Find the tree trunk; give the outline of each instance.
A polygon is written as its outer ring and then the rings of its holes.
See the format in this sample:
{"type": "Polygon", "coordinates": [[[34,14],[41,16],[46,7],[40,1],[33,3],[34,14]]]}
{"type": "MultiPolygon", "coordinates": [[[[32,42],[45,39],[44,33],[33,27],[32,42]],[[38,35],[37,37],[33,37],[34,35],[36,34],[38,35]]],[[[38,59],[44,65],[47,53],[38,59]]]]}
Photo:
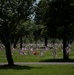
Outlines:
{"type": "Polygon", "coordinates": [[[46,47],[47,45],[47,37],[44,38],[45,44],[46,47]]]}
{"type": "Polygon", "coordinates": [[[66,52],[67,42],[66,38],[63,38],[63,59],[65,60],[69,59],[69,58],[66,52]]]}
{"type": "Polygon", "coordinates": [[[16,48],[17,43],[19,39],[19,35],[18,38],[15,39],[14,44],[14,48],[16,48]]]}
{"type": "Polygon", "coordinates": [[[22,35],[20,38],[20,49],[22,49],[22,35]]]}
{"type": "Polygon", "coordinates": [[[14,64],[11,52],[10,42],[6,42],[5,47],[6,51],[6,55],[8,63],[9,66],[13,66],[14,64]]]}

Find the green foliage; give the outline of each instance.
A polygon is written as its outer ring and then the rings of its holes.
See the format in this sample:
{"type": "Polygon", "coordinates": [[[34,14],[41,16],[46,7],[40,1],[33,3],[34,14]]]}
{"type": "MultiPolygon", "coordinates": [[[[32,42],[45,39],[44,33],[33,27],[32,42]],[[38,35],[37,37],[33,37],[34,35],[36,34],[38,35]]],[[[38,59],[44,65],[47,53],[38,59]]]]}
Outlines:
{"type": "Polygon", "coordinates": [[[38,33],[36,34],[36,38],[38,36],[42,37],[46,37],[45,36],[47,37],[47,31],[45,24],[46,23],[44,19],[48,16],[45,16],[45,15],[48,10],[47,11],[48,6],[46,0],[40,0],[39,2],[35,7],[35,19],[34,17],[35,24],[40,28],[34,33],[38,33]],[[37,35],[37,34],[38,34],[39,35],[37,35]]]}
{"type": "Polygon", "coordinates": [[[0,38],[3,43],[4,43],[4,42],[6,39],[6,34],[7,36],[8,34],[9,38],[13,38],[11,36],[16,36],[14,34],[17,30],[17,26],[20,25],[21,27],[21,23],[26,20],[27,20],[30,14],[32,14],[32,10],[31,10],[33,6],[33,2],[36,0],[30,0],[32,1],[28,0],[27,1],[23,0],[19,1],[21,0],[0,0],[0,38]]]}
{"type": "Polygon", "coordinates": [[[73,11],[74,13],[73,9],[74,11],[74,5],[73,0],[69,1],[71,0],[64,0],[66,1],[60,0],[54,0],[56,1],[52,1],[50,4],[50,8],[49,17],[50,18],[47,22],[47,28],[49,32],[49,33],[53,38],[53,36],[56,37],[54,36],[58,37],[63,38],[65,35],[67,40],[68,39],[70,38],[70,40],[73,35],[72,33],[74,33],[73,29],[74,27],[73,28],[74,24],[73,18],[74,19],[73,17],[74,15],[73,11]],[[50,33],[51,31],[52,33],[53,34],[50,33]]]}
{"type": "Polygon", "coordinates": [[[50,36],[48,37],[55,38],[63,38],[66,34],[66,38],[71,39],[72,39],[74,31],[73,27],[74,29],[74,20],[73,22],[74,18],[74,10],[73,12],[74,8],[74,1],[72,0],[41,0],[37,6],[36,5],[35,15],[35,19],[36,23],[38,23],[44,25],[43,33],[44,31],[45,33],[46,34],[50,36]]]}

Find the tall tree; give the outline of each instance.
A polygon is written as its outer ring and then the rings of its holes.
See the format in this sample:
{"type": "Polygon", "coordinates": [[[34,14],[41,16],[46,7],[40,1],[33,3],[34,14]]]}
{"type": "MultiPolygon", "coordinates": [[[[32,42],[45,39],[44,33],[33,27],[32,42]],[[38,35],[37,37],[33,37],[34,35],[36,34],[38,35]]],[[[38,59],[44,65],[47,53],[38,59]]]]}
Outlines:
{"type": "MultiPolygon", "coordinates": [[[[44,39],[45,46],[47,46],[47,36],[48,38],[47,34],[47,30],[45,25],[45,21],[42,20],[45,19],[45,12],[46,12],[48,7],[47,2],[46,0],[40,0],[38,4],[36,5],[35,10],[35,16],[34,20],[36,24],[36,25],[40,25],[41,26],[39,30],[40,35],[45,38],[44,39]]],[[[38,36],[39,36],[39,35],[38,34],[38,36]]]]}
{"type": "Polygon", "coordinates": [[[50,36],[51,37],[55,38],[59,38],[63,39],[63,59],[68,59],[69,57],[67,55],[66,49],[68,42],[68,40],[72,39],[74,32],[74,20],[73,22],[74,18],[74,1],[72,0],[54,0],[50,3],[50,7],[49,18],[46,19],[48,19],[46,23],[47,27],[48,33],[50,36]]]}
{"type": "Polygon", "coordinates": [[[12,34],[14,34],[18,25],[21,25],[22,22],[26,20],[28,16],[32,13],[32,9],[31,11],[33,4],[33,2],[36,0],[0,0],[0,39],[4,45],[6,50],[6,55],[8,63],[8,65],[12,65],[10,66],[14,65],[14,64],[11,52],[11,41],[12,37],[10,36],[15,36],[12,34]]]}
{"type": "Polygon", "coordinates": [[[49,37],[53,38],[57,39],[55,38],[63,39],[63,59],[68,59],[69,57],[67,55],[66,51],[66,47],[68,43],[68,40],[73,39],[74,35],[73,36],[74,32],[74,1],[72,0],[42,0],[44,1],[41,0],[39,4],[40,4],[41,8],[39,9],[38,7],[39,11],[39,12],[36,14],[40,16],[36,16],[41,18],[39,21],[43,23],[45,27],[47,35],[49,35],[49,37]]]}

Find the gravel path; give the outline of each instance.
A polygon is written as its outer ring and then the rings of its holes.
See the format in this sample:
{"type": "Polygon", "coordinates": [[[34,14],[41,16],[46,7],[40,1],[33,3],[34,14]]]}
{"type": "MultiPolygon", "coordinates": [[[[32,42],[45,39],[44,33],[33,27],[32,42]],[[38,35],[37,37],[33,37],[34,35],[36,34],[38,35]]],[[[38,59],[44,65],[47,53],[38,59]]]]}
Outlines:
{"type": "MultiPolygon", "coordinates": [[[[41,65],[42,64],[47,64],[45,65],[50,64],[55,65],[56,64],[60,65],[65,64],[74,64],[74,62],[15,62],[16,65],[24,65],[33,64],[37,64],[41,65]]],[[[1,61],[0,65],[6,65],[8,63],[2,63],[1,61]]]]}

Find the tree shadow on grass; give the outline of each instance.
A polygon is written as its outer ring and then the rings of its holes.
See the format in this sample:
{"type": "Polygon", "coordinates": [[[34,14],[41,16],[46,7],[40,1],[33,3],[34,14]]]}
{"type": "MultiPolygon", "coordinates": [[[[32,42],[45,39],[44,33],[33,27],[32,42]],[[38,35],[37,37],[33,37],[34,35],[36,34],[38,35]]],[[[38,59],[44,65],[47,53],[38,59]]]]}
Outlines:
{"type": "Polygon", "coordinates": [[[22,69],[26,70],[37,69],[43,68],[41,67],[36,67],[23,65],[15,65],[11,66],[5,65],[0,65],[0,69],[9,69],[20,70],[24,70],[22,69]]]}
{"type": "Polygon", "coordinates": [[[46,59],[48,60],[43,60],[39,62],[74,62],[74,59],[65,59],[67,60],[61,59],[46,59]]]}

